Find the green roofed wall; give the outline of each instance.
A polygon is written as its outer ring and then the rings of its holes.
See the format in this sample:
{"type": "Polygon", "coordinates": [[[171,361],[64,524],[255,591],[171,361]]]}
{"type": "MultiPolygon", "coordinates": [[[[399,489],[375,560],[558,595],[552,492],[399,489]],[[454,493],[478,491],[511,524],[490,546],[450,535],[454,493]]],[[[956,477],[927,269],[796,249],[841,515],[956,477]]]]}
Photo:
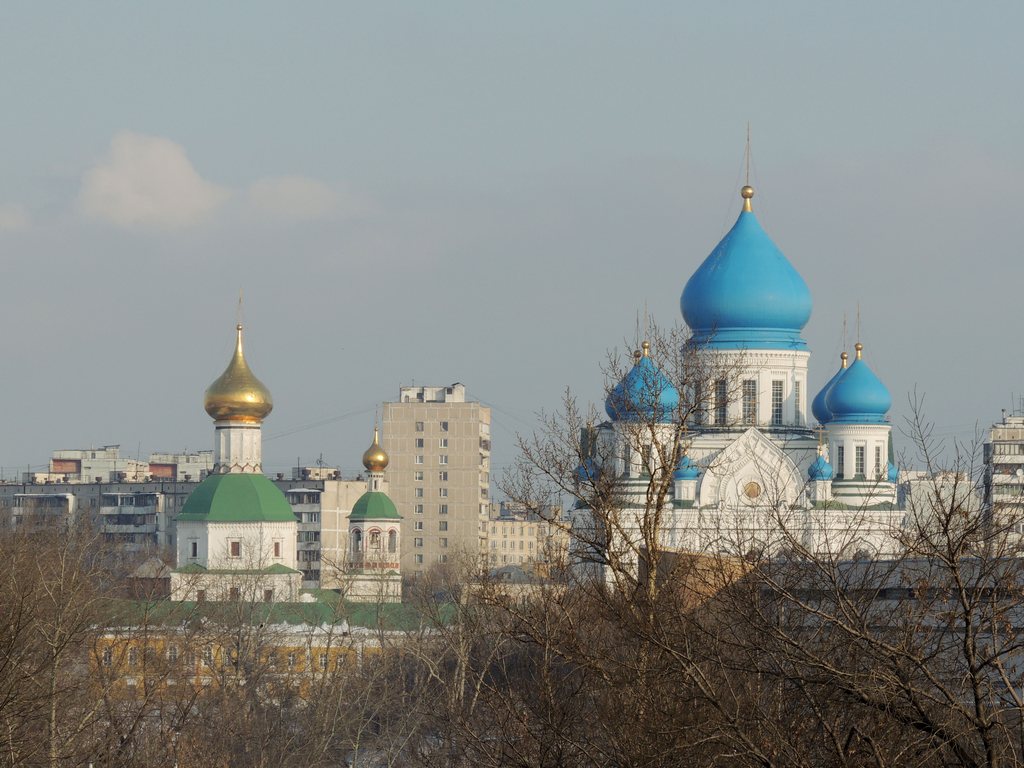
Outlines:
{"type": "Polygon", "coordinates": [[[295,522],[296,518],[285,496],[268,478],[261,474],[233,473],[211,475],[198,485],[186,501],[177,521],[218,522],[295,522]]]}
{"type": "Polygon", "coordinates": [[[394,504],[386,494],[376,491],[368,491],[357,500],[350,514],[349,521],[360,520],[378,520],[389,519],[400,520],[401,518],[394,504]]]}

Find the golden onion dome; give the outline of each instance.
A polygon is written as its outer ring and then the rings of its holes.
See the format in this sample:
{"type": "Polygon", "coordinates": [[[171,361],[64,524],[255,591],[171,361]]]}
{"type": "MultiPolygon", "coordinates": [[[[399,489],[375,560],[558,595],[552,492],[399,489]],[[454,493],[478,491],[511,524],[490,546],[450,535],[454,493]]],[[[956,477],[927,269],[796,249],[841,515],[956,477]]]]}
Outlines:
{"type": "Polygon", "coordinates": [[[205,391],[204,408],[211,417],[218,421],[233,421],[259,424],[271,412],[273,405],[271,393],[252,373],[245,359],[243,351],[242,332],[243,327],[240,323],[237,327],[237,338],[235,352],[225,371],[205,391]]]}
{"type": "Polygon", "coordinates": [[[375,425],[373,444],[363,453],[362,462],[365,468],[371,472],[383,472],[389,463],[389,457],[385,450],[380,446],[379,441],[378,429],[375,425]]]}

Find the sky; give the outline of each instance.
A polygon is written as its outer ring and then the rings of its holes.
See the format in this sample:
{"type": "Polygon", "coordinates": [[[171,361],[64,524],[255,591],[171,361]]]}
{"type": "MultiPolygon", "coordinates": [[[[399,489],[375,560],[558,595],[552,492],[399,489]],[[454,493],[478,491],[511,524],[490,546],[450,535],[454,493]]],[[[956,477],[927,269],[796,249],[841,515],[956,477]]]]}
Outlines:
{"type": "Polygon", "coordinates": [[[556,409],[566,388],[584,402],[602,402],[606,353],[631,347],[644,308],[663,327],[681,322],[678,298],[687,279],[730,227],[739,211],[747,124],[751,127],[755,213],[810,287],[815,307],[807,328],[812,395],[835,371],[846,317],[852,347],[858,310],[865,357],[893,394],[893,423],[900,426],[916,391],[939,438],[969,441],[1024,394],[1019,313],[1024,274],[1018,208],[1024,165],[1024,103],[1018,53],[1024,3],[580,2],[6,3],[0,5],[0,256],[3,268],[0,464],[4,476],[44,465],[53,449],[120,444],[124,455],[212,448],[212,424],[202,408],[203,391],[222,371],[231,353],[241,290],[248,362],[273,393],[276,407],[264,425],[264,469],[271,473],[318,461],[355,473],[380,402],[397,398],[399,385],[465,383],[470,396],[493,407],[494,470],[514,462],[516,435],[531,433],[539,411],[556,409]]]}

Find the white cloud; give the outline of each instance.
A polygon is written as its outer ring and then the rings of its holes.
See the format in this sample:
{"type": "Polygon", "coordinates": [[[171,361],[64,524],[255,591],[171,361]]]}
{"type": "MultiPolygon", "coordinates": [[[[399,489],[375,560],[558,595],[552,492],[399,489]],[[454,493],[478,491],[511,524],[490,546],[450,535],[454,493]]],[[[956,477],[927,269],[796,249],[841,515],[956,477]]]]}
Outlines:
{"type": "Polygon", "coordinates": [[[228,190],[205,180],[198,174],[181,146],[165,138],[122,131],[113,138],[108,156],[84,175],[78,201],[80,210],[89,216],[123,228],[180,229],[196,225],[207,219],[231,194],[228,190]]]}
{"type": "Polygon", "coordinates": [[[353,208],[352,201],[343,200],[341,196],[328,186],[320,181],[300,176],[285,176],[261,179],[250,186],[248,191],[250,204],[258,211],[289,221],[303,221],[332,218],[340,214],[351,213],[353,208]]]}
{"type": "Polygon", "coordinates": [[[31,220],[29,212],[23,205],[10,203],[11,204],[0,204],[0,231],[16,231],[23,230],[29,227],[31,220]]]}

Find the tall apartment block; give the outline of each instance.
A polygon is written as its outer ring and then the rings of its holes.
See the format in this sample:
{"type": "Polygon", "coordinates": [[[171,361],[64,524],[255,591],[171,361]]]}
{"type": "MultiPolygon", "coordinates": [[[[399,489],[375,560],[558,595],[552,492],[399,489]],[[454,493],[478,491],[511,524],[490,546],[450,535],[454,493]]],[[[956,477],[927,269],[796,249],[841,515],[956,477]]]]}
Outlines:
{"type": "Polygon", "coordinates": [[[1002,421],[992,425],[984,445],[985,474],[984,479],[984,506],[995,524],[1011,528],[1013,533],[1024,534],[1024,415],[1008,415],[1004,410],[1002,421]]]}
{"type": "Polygon", "coordinates": [[[486,542],[481,531],[481,521],[486,521],[490,494],[491,413],[488,407],[467,400],[465,385],[455,384],[439,387],[400,387],[398,402],[384,402],[382,443],[390,458],[388,473],[389,494],[402,516],[402,573],[415,577],[434,564],[469,559],[478,567],[486,542]]]}

